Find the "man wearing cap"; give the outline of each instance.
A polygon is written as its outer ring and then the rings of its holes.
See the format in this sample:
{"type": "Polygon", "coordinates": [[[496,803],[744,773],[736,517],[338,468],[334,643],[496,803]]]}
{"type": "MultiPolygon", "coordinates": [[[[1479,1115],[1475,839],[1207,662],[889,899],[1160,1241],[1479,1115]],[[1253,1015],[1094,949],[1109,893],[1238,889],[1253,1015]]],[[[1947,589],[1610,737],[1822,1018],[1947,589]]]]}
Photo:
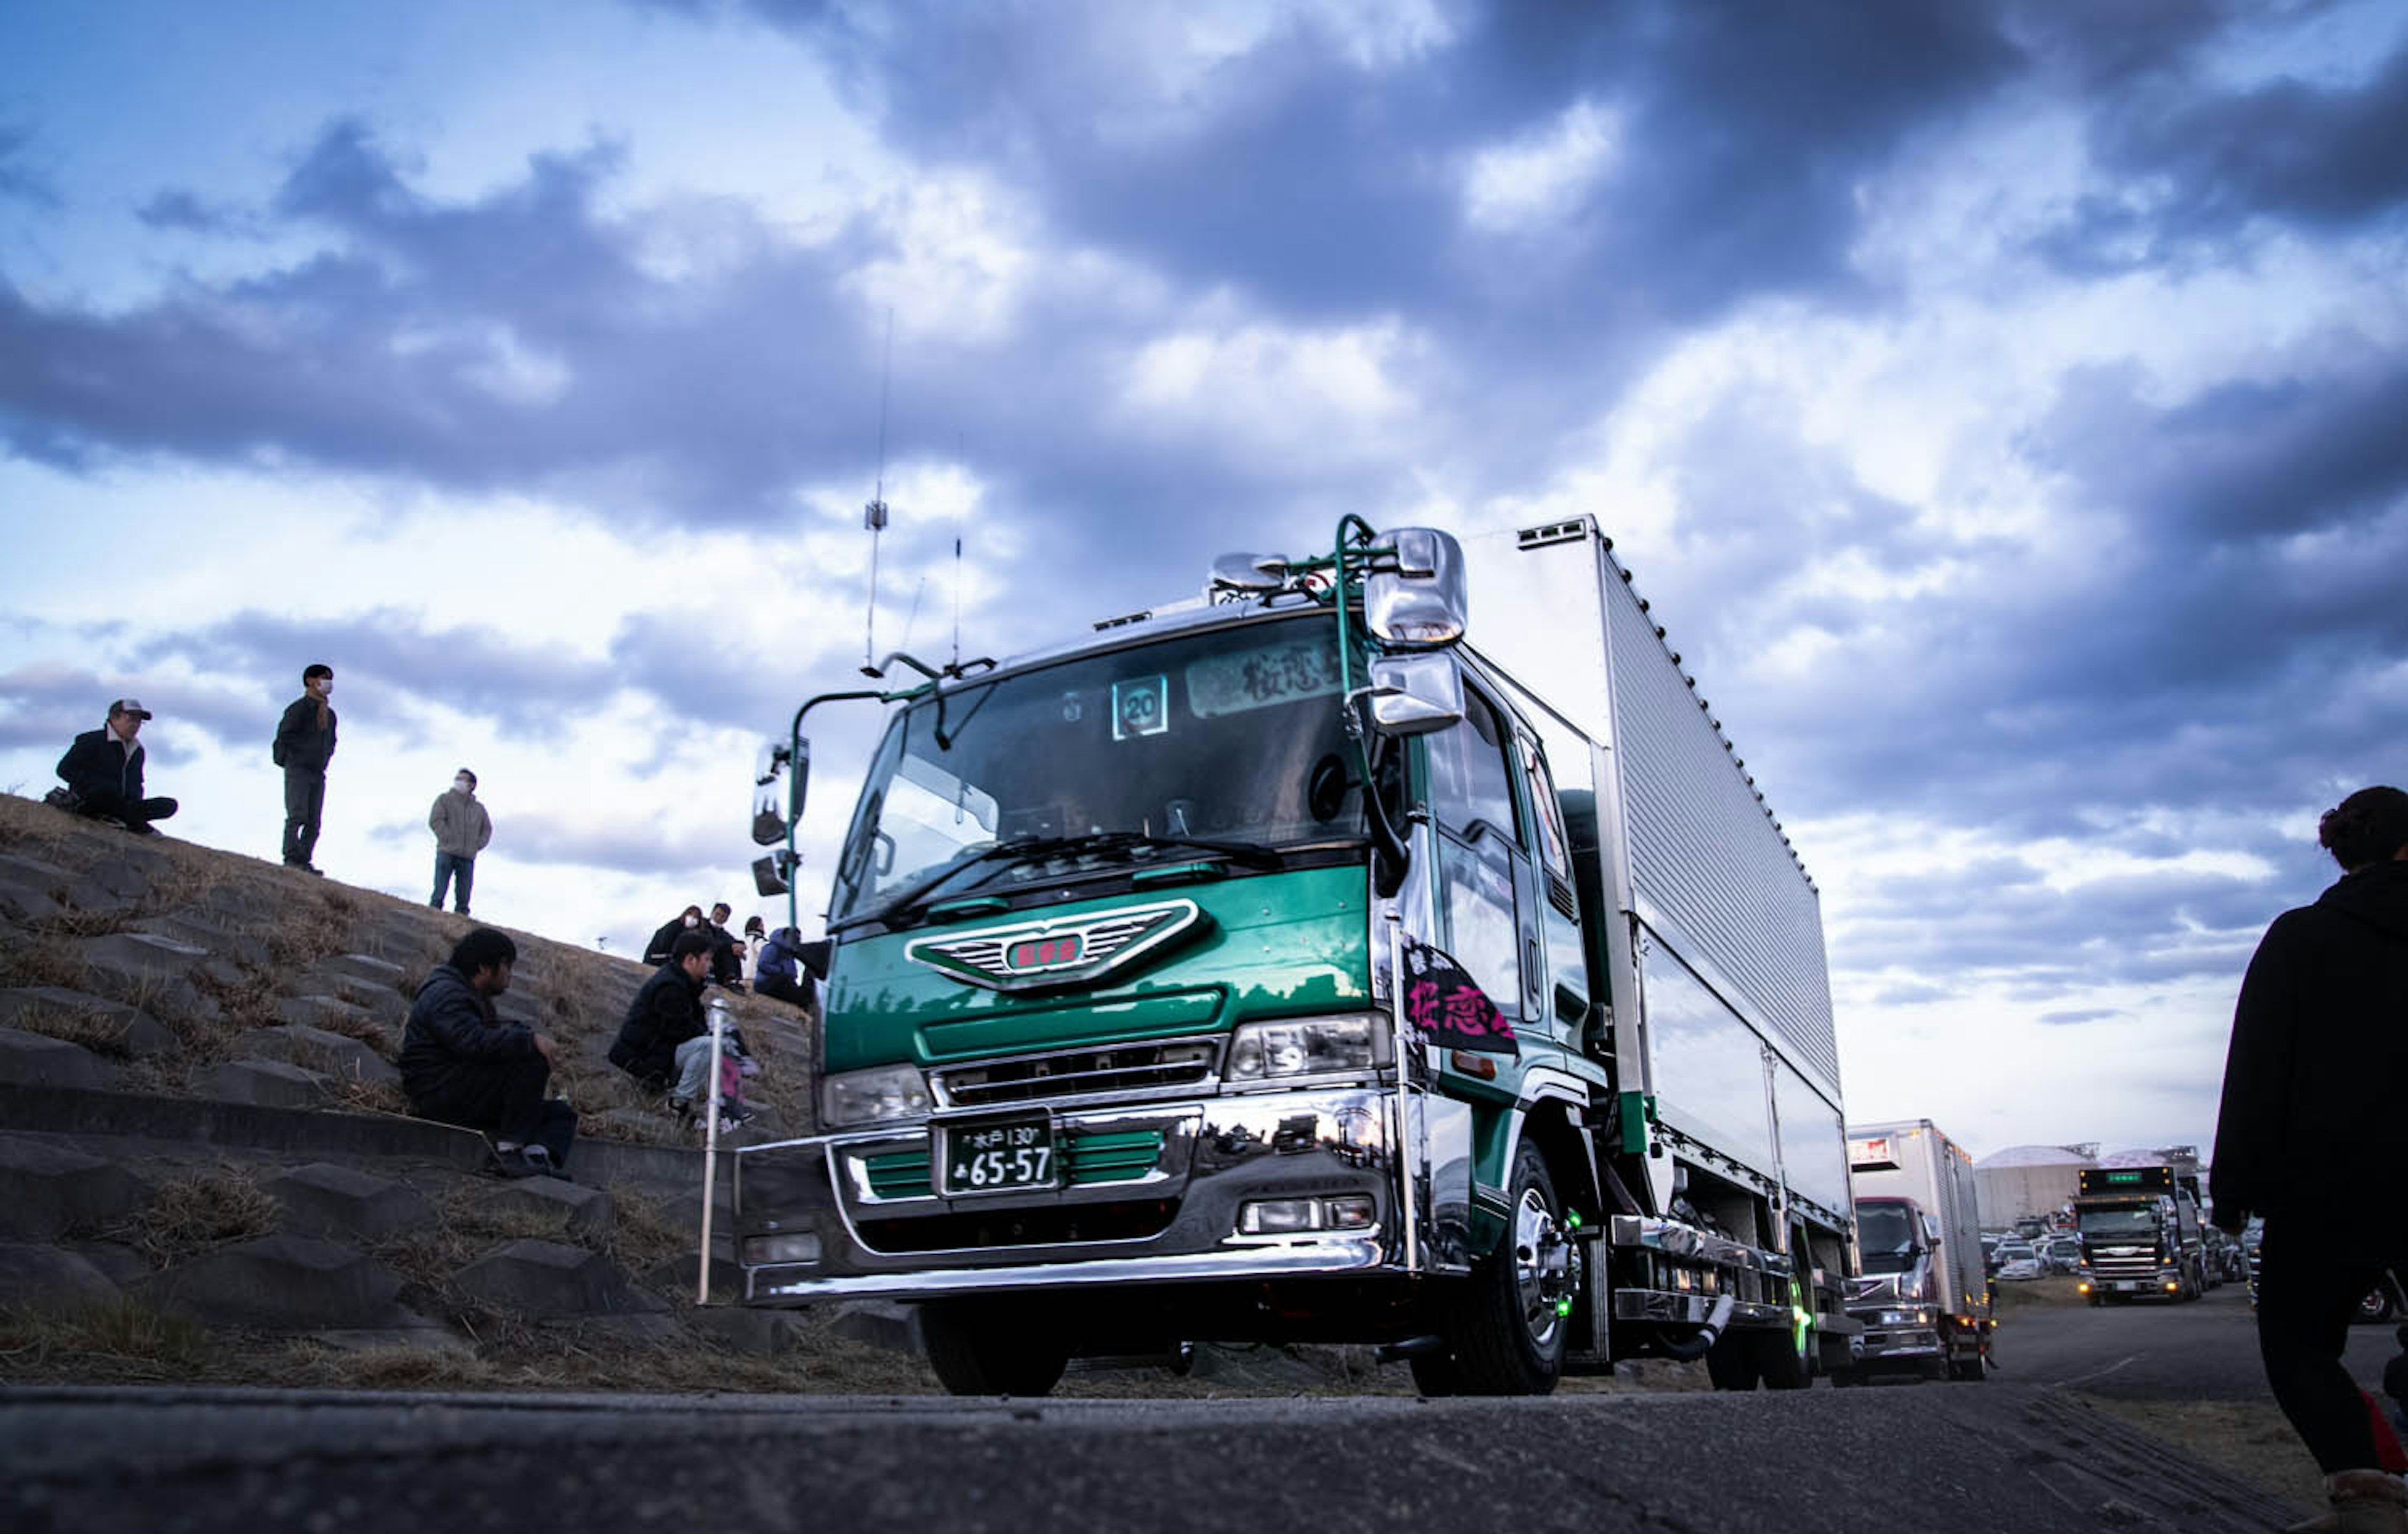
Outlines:
{"type": "Polygon", "coordinates": [[[137,834],[155,834],[150,822],[172,817],[179,806],[174,798],[144,796],[144,748],[136,740],[142,723],[153,717],[137,699],[124,698],[110,703],[104,727],[77,736],[55,768],[73,802],[66,807],[82,816],[114,818],[137,834]]]}
{"type": "Polygon", "coordinates": [[[289,705],[281,717],[271,748],[272,760],[284,771],[286,816],[281,857],[284,864],[313,874],[321,873],[311,860],[321,830],[327,768],[336,748],[337,717],[329,702],[334,683],[333,668],[322,661],[309,664],[303,673],[304,694],[289,705]]]}

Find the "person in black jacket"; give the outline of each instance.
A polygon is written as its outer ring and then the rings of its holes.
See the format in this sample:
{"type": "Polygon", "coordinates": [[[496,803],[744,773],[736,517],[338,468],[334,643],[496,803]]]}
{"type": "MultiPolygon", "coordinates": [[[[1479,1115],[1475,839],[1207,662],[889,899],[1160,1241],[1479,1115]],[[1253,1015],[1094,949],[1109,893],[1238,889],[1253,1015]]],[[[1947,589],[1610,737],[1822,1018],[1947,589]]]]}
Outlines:
{"type": "Polygon", "coordinates": [[[712,943],[702,931],[684,931],[673,940],[670,960],[657,969],[635,996],[608,1058],[651,1090],[670,1090],[671,1106],[690,1109],[708,1090],[709,1038],[701,997],[710,973],[712,943]]]}
{"type": "Polygon", "coordinates": [[[654,932],[647,943],[643,958],[645,963],[656,966],[668,962],[672,947],[678,937],[689,930],[698,930],[702,923],[702,913],[699,905],[689,905],[680,916],[665,923],[654,932]]]}
{"type": "Polygon", "coordinates": [[[81,816],[114,818],[137,834],[154,834],[150,822],[174,816],[179,806],[174,798],[144,795],[145,749],[136,740],[142,723],[153,717],[136,699],[118,699],[109,705],[104,728],[78,734],[56,766],[57,775],[64,781],[69,808],[81,816]]]}
{"type": "Polygon", "coordinates": [[[433,970],[416,992],[404,1031],[399,1065],[405,1092],[417,1116],[482,1130],[492,1138],[498,1170],[507,1175],[563,1174],[575,1132],[576,1112],[569,1104],[545,1097],[558,1046],[547,1034],[496,1018],[492,999],[507,991],[517,952],[507,933],[480,927],[460,939],[447,963],[433,970]]]}
{"type": "Polygon", "coordinates": [[[2309,1527],[2359,1534],[2408,1534],[2408,1498],[2399,1479],[2381,1471],[2366,1404],[2342,1362],[2353,1312],[2386,1269],[2408,1262],[2408,1184],[2399,1175],[2403,1110],[2408,1110],[2408,792],[2382,786],[2355,792],[2319,821],[2319,840],[2345,872],[2313,905],[2286,912],[2271,925],[2246,972],[2236,1008],[2210,1177],[2215,1224],[2237,1233],[2253,1213],[2264,1215],[2258,1322],[2261,1357],[2275,1399],[2326,1473],[2333,1517],[2309,1527]]]}
{"type": "Polygon", "coordinates": [[[284,770],[286,816],[282,849],[283,864],[313,874],[320,873],[311,860],[321,830],[327,767],[336,749],[337,718],[328,701],[335,679],[331,666],[313,662],[303,671],[304,694],[284,710],[272,745],[272,760],[284,770]]]}
{"type": "Polygon", "coordinates": [[[725,902],[714,903],[703,930],[712,943],[710,974],[711,982],[732,990],[743,991],[742,960],[738,940],[727,930],[726,924],[732,914],[732,909],[725,902]]]}

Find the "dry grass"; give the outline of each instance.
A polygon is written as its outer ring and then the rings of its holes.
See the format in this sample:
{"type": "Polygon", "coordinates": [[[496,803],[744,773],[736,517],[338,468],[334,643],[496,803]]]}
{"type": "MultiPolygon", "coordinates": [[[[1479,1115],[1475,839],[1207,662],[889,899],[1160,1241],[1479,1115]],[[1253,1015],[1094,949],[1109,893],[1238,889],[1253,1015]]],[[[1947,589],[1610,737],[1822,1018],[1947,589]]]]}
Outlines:
{"type": "Polygon", "coordinates": [[[67,1006],[38,1002],[21,1009],[7,1025],[17,1030],[79,1045],[98,1056],[122,1062],[132,1059],[125,1029],[113,1019],[67,1006]]]}
{"type": "Polygon", "coordinates": [[[2276,1406],[2270,1401],[2144,1401],[2085,1396],[2087,1403],[2163,1441],[2185,1456],[2209,1463],[2306,1509],[2325,1507],[2324,1479],[2315,1461],[2276,1406]]]}
{"type": "Polygon", "coordinates": [[[2088,1299],[2078,1291],[2079,1279],[2072,1275],[2056,1275],[2041,1279],[1992,1285],[1995,1311],[2002,1314],[2017,1309],[2043,1307],[2067,1307],[2086,1304],[2088,1299]]]}
{"type": "Polygon", "coordinates": [[[143,1210],[105,1232],[110,1238],[131,1246],[155,1269],[173,1266],[220,1246],[273,1233],[280,1209],[247,1169],[226,1165],[165,1181],[156,1187],[150,1202],[143,1210]]]}
{"type": "Polygon", "coordinates": [[[127,1383],[193,1379],[207,1373],[221,1361],[210,1333],[198,1324],[130,1298],[50,1309],[26,1307],[0,1310],[0,1378],[17,1382],[127,1383]]]}

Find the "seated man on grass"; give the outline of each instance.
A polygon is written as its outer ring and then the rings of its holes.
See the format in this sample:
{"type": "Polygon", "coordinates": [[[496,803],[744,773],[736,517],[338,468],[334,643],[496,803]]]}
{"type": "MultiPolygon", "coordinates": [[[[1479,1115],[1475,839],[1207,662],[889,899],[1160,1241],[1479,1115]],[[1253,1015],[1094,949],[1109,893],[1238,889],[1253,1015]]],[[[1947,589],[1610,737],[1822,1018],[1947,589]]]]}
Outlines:
{"type": "MultiPolygon", "coordinates": [[[[682,1119],[690,1119],[707,1100],[710,1089],[710,1043],[702,998],[712,973],[715,943],[705,931],[687,930],[673,940],[668,961],[658,968],[637,993],[608,1058],[651,1091],[668,1091],[668,1105],[682,1119]]],[[[723,1115],[727,1121],[740,1122],[750,1115],[729,1098],[724,1066],[723,1070],[723,1115]]]]}
{"type": "Polygon", "coordinates": [[[575,1131],[577,1114],[567,1102],[546,1099],[546,1089],[558,1047],[552,1039],[525,1026],[498,1020],[492,1000],[507,991],[518,951],[507,933],[480,927],[460,939],[446,964],[437,967],[418,989],[406,1025],[399,1068],[414,1115],[480,1130],[492,1139],[498,1171],[507,1176],[564,1175],[575,1131]]]}

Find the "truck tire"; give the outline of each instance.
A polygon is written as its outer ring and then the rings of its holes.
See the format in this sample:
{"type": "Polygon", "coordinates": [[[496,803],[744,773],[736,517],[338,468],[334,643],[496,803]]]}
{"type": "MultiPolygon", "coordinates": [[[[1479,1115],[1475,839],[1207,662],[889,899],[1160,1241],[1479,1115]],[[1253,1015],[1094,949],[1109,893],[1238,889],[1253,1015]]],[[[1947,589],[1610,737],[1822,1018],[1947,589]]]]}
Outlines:
{"type": "Polygon", "coordinates": [[[1456,1389],[1469,1396],[1532,1396],[1552,1393],[1559,1380],[1570,1328],[1559,1305],[1579,1294],[1579,1256],[1563,1221],[1563,1211],[1542,1155],[1526,1138],[1518,1147],[1508,1189],[1509,1227],[1497,1250],[1476,1261],[1469,1278],[1461,1285],[1447,1330],[1456,1389]]]}
{"type": "Polygon", "coordinates": [[[1065,1372],[1069,1353],[1052,1316],[1034,1306],[1004,1300],[947,1300],[924,1303],[919,1311],[923,1343],[931,1369],[953,1395],[1040,1397],[1050,1393],[1065,1372]]]}
{"type": "Polygon", "coordinates": [[[2386,1285],[2379,1285],[2359,1300],[2354,1318],[2357,1323],[2380,1323],[2392,1318],[2393,1306],[2386,1285]]]}
{"type": "Polygon", "coordinates": [[[1759,1382],[1758,1358],[1751,1335],[1742,1329],[1725,1332],[1707,1353],[1705,1360],[1710,1383],[1715,1390],[1744,1392],[1756,1390],[1759,1382]]]}
{"type": "Polygon", "coordinates": [[[1755,1330],[1742,1334],[1749,1347],[1755,1373],[1767,1390],[1796,1390],[1809,1388],[1813,1380],[1809,1351],[1813,1345],[1811,1328],[1801,1342],[1795,1325],[1775,1330],[1755,1330]]]}

